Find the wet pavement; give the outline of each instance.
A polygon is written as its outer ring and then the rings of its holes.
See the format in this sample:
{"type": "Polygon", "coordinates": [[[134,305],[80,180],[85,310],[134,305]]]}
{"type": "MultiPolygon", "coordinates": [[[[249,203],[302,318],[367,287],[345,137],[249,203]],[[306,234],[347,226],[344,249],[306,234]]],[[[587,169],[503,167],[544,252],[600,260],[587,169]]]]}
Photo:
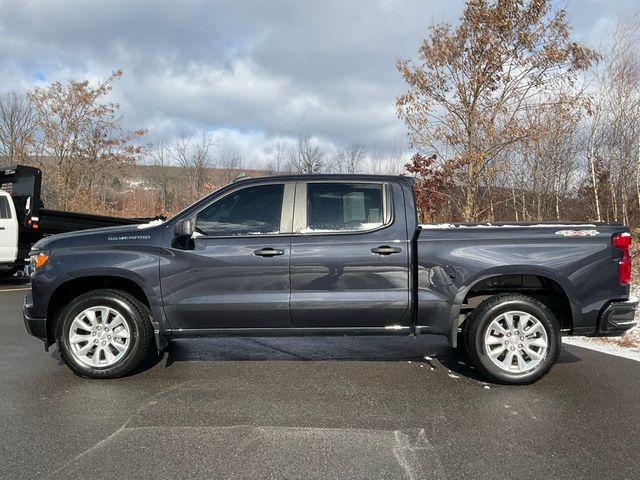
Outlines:
{"type": "Polygon", "coordinates": [[[57,351],[43,352],[42,343],[26,334],[20,314],[25,285],[0,285],[0,479],[37,478],[240,478],[360,479],[611,478],[638,478],[640,467],[640,363],[567,345],[557,366],[537,384],[521,387],[488,384],[470,368],[465,357],[452,350],[438,337],[221,338],[174,341],[160,361],[125,379],[100,381],[81,379],[61,364],[57,351]]]}

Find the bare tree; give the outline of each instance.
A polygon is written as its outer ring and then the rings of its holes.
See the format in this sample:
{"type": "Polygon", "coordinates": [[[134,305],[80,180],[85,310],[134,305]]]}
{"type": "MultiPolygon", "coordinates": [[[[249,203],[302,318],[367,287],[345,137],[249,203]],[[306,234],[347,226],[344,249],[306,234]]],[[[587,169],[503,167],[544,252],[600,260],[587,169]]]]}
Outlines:
{"type": "Polygon", "coordinates": [[[183,137],[177,140],[172,151],[172,156],[176,163],[186,171],[188,176],[191,192],[190,199],[193,200],[203,193],[202,191],[206,181],[206,176],[207,168],[211,166],[212,161],[210,151],[215,144],[213,137],[208,133],[203,131],[198,138],[189,138],[183,137]]]}
{"type": "Polygon", "coordinates": [[[13,91],[0,96],[0,155],[6,158],[8,162],[13,164],[22,163],[29,163],[29,146],[33,142],[33,138],[36,128],[36,122],[35,111],[28,97],[24,94],[13,91]]]}
{"type": "MultiPolygon", "coordinates": [[[[455,28],[447,24],[432,26],[430,36],[422,42],[419,51],[420,63],[416,65],[408,60],[398,62],[398,67],[410,90],[396,100],[398,114],[405,121],[413,145],[430,155],[434,153],[441,159],[454,159],[464,174],[464,200],[460,206],[464,220],[476,220],[480,211],[476,201],[485,168],[508,147],[538,133],[537,127],[531,127],[525,114],[535,108],[548,108],[548,102],[538,101],[550,92],[571,92],[577,80],[577,72],[588,68],[597,57],[596,53],[571,40],[565,12],[561,10],[551,13],[551,0],[506,0],[502,1],[468,0],[459,25],[455,28]]],[[[579,97],[575,94],[563,96],[562,101],[577,102],[579,97]]]]}
{"type": "Polygon", "coordinates": [[[224,183],[228,183],[238,176],[242,167],[242,158],[239,154],[230,152],[225,152],[222,156],[219,163],[219,166],[222,171],[223,181],[224,183]]]}
{"type": "Polygon", "coordinates": [[[353,142],[346,147],[339,150],[333,158],[330,164],[330,168],[336,173],[351,174],[358,173],[366,156],[366,147],[362,144],[357,142],[353,142]]]}
{"type": "Polygon", "coordinates": [[[281,141],[277,141],[273,150],[272,155],[273,159],[267,166],[269,173],[273,174],[282,172],[285,167],[286,148],[281,141]]]}
{"type": "Polygon", "coordinates": [[[635,203],[630,199],[635,198],[640,210],[640,176],[636,173],[640,167],[640,57],[635,46],[640,40],[640,13],[618,23],[615,30],[603,47],[604,55],[603,67],[596,74],[596,89],[590,126],[589,145],[589,166],[597,216],[616,221],[630,222],[629,205],[635,203]],[[630,191],[632,182],[635,183],[635,192],[630,191]]]}
{"type": "Polygon", "coordinates": [[[321,172],[323,167],[323,154],[319,146],[313,142],[310,136],[300,136],[296,149],[290,152],[289,155],[288,169],[294,173],[305,174],[316,174],[321,172]]]}
{"type": "Polygon", "coordinates": [[[167,212],[172,206],[169,191],[170,183],[169,168],[172,157],[169,144],[166,140],[162,139],[150,150],[149,155],[152,161],[153,166],[152,175],[152,182],[157,186],[160,191],[160,206],[163,213],[167,212]]]}

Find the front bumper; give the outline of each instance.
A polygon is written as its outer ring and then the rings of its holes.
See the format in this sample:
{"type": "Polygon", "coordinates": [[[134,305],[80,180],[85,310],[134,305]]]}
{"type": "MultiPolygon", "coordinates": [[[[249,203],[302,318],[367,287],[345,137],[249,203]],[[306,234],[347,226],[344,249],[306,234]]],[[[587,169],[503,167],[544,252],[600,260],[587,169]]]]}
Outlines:
{"type": "Polygon", "coordinates": [[[628,330],[636,326],[635,313],[638,303],[638,298],[632,297],[625,301],[615,301],[608,304],[603,310],[600,315],[598,323],[598,336],[618,336],[623,334],[628,330]]]}
{"type": "Polygon", "coordinates": [[[29,334],[42,340],[47,341],[47,337],[46,318],[42,318],[32,315],[33,308],[33,299],[31,290],[29,290],[25,297],[23,307],[23,317],[26,329],[29,334]]]}

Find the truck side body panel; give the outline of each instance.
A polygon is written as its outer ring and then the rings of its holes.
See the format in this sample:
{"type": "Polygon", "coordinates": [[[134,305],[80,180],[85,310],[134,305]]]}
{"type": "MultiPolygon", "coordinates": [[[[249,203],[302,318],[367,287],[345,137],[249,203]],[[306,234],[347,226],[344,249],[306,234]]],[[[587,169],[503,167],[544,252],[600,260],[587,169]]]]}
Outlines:
{"type": "Polygon", "coordinates": [[[598,314],[609,301],[627,299],[630,287],[618,284],[618,261],[622,254],[611,246],[611,238],[614,233],[628,231],[625,227],[599,224],[595,226],[552,225],[478,227],[422,228],[417,242],[418,256],[418,309],[417,324],[427,326],[425,331],[450,335],[464,297],[473,286],[484,279],[499,275],[534,275],[550,279],[557,283],[568,296],[573,316],[573,334],[594,334],[598,314]]]}

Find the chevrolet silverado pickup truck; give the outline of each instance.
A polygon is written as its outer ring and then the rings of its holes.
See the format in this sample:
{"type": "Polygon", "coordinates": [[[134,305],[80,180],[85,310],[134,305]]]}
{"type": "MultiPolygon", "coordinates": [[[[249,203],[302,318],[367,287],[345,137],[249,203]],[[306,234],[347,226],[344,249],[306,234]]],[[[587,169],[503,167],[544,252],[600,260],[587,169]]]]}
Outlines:
{"type": "Polygon", "coordinates": [[[174,338],[209,336],[380,335],[445,335],[454,348],[464,346],[473,364],[491,381],[515,384],[532,383],[548,372],[560,354],[562,335],[617,336],[633,326],[637,299],[630,298],[631,238],[628,227],[612,223],[470,224],[419,225],[412,180],[406,177],[361,175],[268,176],[234,182],[194,203],[169,220],[59,234],[38,240],[31,251],[32,287],[26,296],[23,310],[26,329],[48,347],[56,343],[63,361],[78,375],[95,378],[116,378],[134,371],[148,355],[158,354],[174,338]]]}

